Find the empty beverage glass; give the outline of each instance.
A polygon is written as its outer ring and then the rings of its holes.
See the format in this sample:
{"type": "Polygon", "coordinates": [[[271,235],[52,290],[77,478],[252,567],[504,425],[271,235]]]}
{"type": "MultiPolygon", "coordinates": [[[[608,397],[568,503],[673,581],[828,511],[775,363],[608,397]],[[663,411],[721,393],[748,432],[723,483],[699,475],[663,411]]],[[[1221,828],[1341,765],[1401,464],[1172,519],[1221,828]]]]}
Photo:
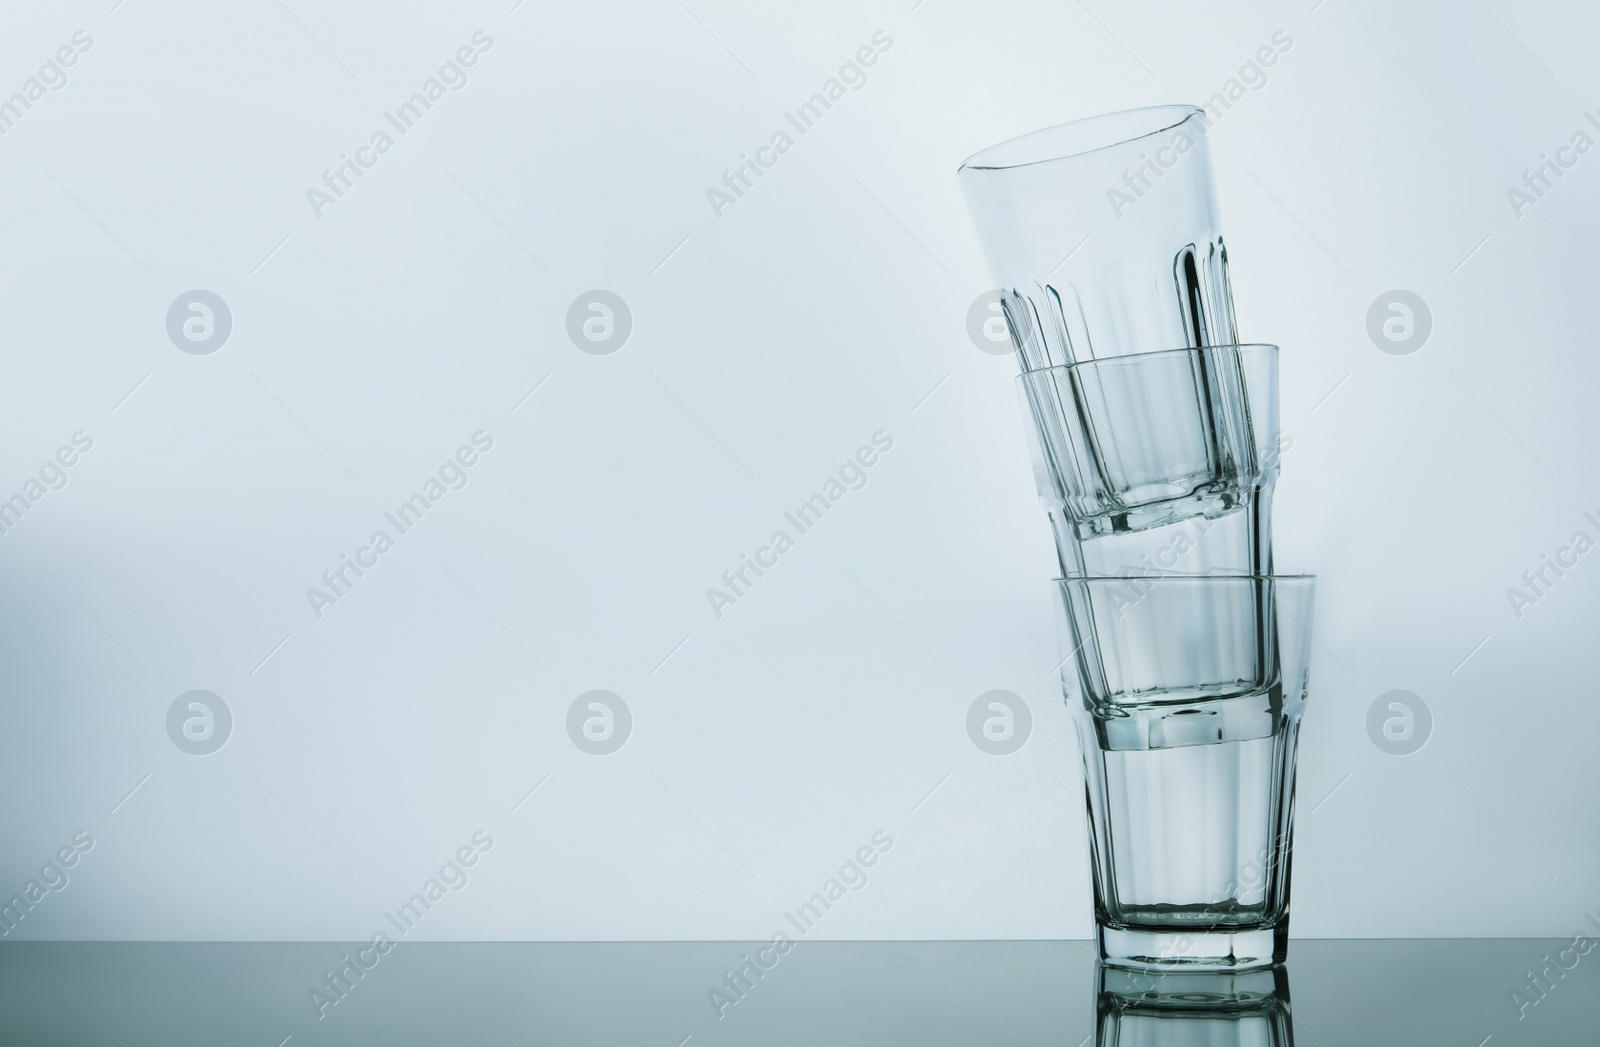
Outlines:
{"type": "Polygon", "coordinates": [[[1270,501],[1278,470],[1278,349],[1269,345],[1220,345],[1125,355],[1022,372],[1016,381],[1031,425],[1027,428],[1038,490],[1054,530],[1062,571],[1068,574],[1179,573],[1271,573],[1270,501]]]}
{"type": "Polygon", "coordinates": [[[1226,344],[1238,341],[1206,133],[1212,122],[1205,110],[1189,106],[1159,106],[1079,120],[1018,137],[983,150],[966,160],[957,170],[995,280],[1016,351],[1025,370],[1179,346],[1226,344]]]}
{"type": "Polygon", "coordinates": [[[1207,969],[1250,968],[1283,961],[1287,944],[1297,734],[1307,694],[1315,579],[1309,576],[1164,575],[1114,578],[1067,578],[1056,581],[1064,655],[1063,690],[1076,723],[1084,760],[1096,918],[1102,961],[1132,967],[1207,969]]]}

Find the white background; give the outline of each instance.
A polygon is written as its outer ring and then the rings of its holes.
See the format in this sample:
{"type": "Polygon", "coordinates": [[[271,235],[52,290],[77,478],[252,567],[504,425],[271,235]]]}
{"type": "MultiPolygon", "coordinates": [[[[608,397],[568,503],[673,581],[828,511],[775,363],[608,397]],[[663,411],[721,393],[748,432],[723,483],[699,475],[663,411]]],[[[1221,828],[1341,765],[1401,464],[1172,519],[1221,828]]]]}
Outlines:
{"type": "Polygon", "coordinates": [[[1311,704],[1303,737],[1293,926],[1313,936],[1569,935],[1600,900],[1595,625],[1600,608],[1600,552],[1589,554],[1518,620],[1505,592],[1599,511],[1594,300],[1600,155],[1590,154],[1519,219],[1505,193],[1600,108],[1594,11],[1556,3],[1109,3],[634,3],[231,3],[7,4],[0,95],[12,92],[80,28],[94,45],[0,142],[0,488],[9,496],[77,429],[96,445],[0,542],[0,894],[9,897],[80,829],[97,845],[11,938],[364,938],[479,828],[495,838],[466,888],[430,913],[418,938],[763,938],[880,828],[895,846],[813,933],[821,937],[1078,937],[1092,930],[1077,747],[1054,677],[1050,539],[1031,484],[1009,358],[978,351],[964,315],[989,278],[953,172],[977,148],[1068,119],[1164,101],[1204,102],[1281,28],[1294,45],[1211,134],[1242,335],[1282,344],[1284,455],[1276,521],[1278,566],[1322,576],[1311,704]],[[304,595],[477,429],[493,434],[495,450],[320,621],[304,595]],[[877,429],[895,448],[720,621],[704,594],[877,429]],[[454,91],[320,219],[305,193],[480,28],[495,42],[454,91]],[[720,219],[705,194],[880,29],[894,44],[853,90],[720,219]],[[966,737],[966,708],[993,687],[1022,694],[1034,712],[1034,736],[1012,757],[986,756],[966,737]],[[1387,756],[1366,734],[1367,707],[1392,688],[1416,692],[1433,710],[1433,737],[1414,756],[1387,756]],[[613,356],[580,353],[565,334],[568,305],[594,287],[625,298],[634,332],[613,356]],[[635,723],[619,753],[588,756],[565,733],[567,706],[593,687],[622,695],[635,723]],[[165,333],[168,305],[192,287],[223,296],[235,329],[214,355],[180,353],[165,333]],[[225,748],[196,758],[168,740],[167,707],[194,687],[222,695],[235,720],[225,748]],[[1419,353],[1387,356],[1367,336],[1368,306],[1395,287],[1427,301],[1434,331],[1419,353]]]}

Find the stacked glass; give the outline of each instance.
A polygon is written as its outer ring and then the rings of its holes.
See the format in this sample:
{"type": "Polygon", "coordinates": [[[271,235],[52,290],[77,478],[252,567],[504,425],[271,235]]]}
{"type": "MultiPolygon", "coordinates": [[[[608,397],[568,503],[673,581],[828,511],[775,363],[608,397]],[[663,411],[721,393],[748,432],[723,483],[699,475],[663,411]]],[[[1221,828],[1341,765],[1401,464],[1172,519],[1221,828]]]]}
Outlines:
{"type": "Polygon", "coordinates": [[[968,159],[958,171],[1000,292],[997,297],[1022,369],[1018,381],[1039,492],[1054,534],[1061,574],[1054,584],[1063,654],[1062,682],[1083,747],[1098,936],[1102,960],[1122,967],[1200,970],[1250,968],[1280,963],[1286,952],[1296,742],[1306,691],[1314,578],[1272,574],[1271,501],[1278,470],[1278,348],[1239,342],[1211,172],[1204,109],[1169,105],[1077,121],[1001,143],[968,159]]]}

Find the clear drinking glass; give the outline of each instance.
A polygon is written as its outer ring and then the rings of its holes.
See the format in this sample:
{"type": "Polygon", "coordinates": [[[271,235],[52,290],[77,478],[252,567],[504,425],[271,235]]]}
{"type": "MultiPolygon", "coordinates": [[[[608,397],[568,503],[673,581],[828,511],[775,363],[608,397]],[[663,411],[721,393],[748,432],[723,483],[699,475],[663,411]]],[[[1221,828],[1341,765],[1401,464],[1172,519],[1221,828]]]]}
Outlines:
{"type": "Polygon", "coordinates": [[[1114,578],[1066,578],[1056,582],[1064,666],[1063,690],[1078,729],[1084,761],[1096,914],[1101,959],[1115,965],[1150,968],[1237,969],[1278,964],[1286,954],[1297,736],[1307,692],[1315,579],[1309,576],[1167,575],[1114,578]]]}
{"type": "Polygon", "coordinates": [[[1026,370],[1180,346],[1228,344],[1238,341],[1206,133],[1212,121],[1203,109],[1187,106],[1161,106],[1098,116],[1045,129],[992,146],[967,159],[957,171],[996,282],[1022,369],[1026,370]]]}
{"type": "Polygon", "coordinates": [[[1053,527],[1063,574],[1107,575],[1169,571],[1263,573],[1271,572],[1270,503],[1278,471],[1278,351],[1276,346],[1231,344],[1125,355],[1022,372],[1016,382],[1032,426],[1027,427],[1037,486],[1053,527]]]}
{"type": "Polygon", "coordinates": [[[1196,971],[1143,972],[1099,965],[1097,972],[1096,1015],[1096,1043],[1102,1047],[1294,1047],[1293,1022],[1287,971],[1281,966],[1264,972],[1196,971]]]}

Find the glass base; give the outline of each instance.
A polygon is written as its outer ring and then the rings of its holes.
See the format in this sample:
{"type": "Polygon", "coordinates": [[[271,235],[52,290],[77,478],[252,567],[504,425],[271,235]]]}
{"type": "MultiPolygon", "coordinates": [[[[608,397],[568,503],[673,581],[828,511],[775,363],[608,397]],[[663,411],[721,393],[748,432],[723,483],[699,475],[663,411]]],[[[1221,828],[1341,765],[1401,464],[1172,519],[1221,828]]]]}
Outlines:
{"type": "Polygon", "coordinates": [[[1243,495],[1208,492],[1157,507],[1161,514],[1139,519],[1137,527],[1128,526],[1133,514],[1074,522],[1060,507],[1047,505],[1047,516],[1052,527],[1062,576],[1131,576],[1156,577],[1166,574],[1240,574],[1271,573],[1272,565],[1270,527],[1273,490],[1271,483],[1253,488],[1243,495]]]}
{"type": "Polygon", "coordinates": [[[1287,950],[1288,929],[1286,920],[1274,928],[1222,930],[1155,930],[1098,926],[1097,933],[1100,957],[1105,964],[1136,970],[1184,970],[1215,971],[1265,968],[1285,962],[1287,950]]]}

